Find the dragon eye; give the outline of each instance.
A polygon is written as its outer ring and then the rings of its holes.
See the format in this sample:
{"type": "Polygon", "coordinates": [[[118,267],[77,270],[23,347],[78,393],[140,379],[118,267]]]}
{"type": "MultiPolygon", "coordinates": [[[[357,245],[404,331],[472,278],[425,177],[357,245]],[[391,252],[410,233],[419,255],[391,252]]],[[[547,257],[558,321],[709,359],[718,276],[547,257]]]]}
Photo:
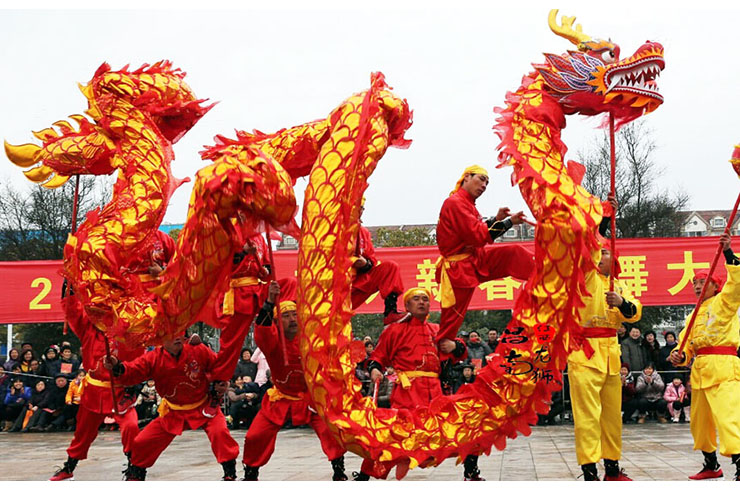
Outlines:
{"type": "Polygon", "coordinates": [[[611,63],[615,61],[616,61],[616,59],[615,54],[613,50],[609,50],[607,51],[605,50],[602,54],[602,58],[604,62],[611,63]]]}

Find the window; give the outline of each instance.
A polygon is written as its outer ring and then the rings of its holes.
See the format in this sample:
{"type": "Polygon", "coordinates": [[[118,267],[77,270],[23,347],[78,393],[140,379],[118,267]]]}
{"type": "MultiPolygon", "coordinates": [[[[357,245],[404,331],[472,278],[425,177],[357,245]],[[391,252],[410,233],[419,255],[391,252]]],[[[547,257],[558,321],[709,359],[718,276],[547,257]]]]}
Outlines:
{"type": "Polygon", "coordinates": [[[290,236],[285,236],[283,242],[285,246],[289,246],[296,245],[297,243],[296,239],[290,236]]]}
{"type": "Polygon", "coordinates": [[[712,220],[712,226],[715,227],[724,227],[725,225],[725,219],[722,217],[717,217],[712,220]]]}
{"type": "Polygon", "coordinates": [[[511,238],[513,238],[517,236],[517,234],[516,230],[512,228],[513,229],[509,229],[504,235],[504,237],[511,238]]]}

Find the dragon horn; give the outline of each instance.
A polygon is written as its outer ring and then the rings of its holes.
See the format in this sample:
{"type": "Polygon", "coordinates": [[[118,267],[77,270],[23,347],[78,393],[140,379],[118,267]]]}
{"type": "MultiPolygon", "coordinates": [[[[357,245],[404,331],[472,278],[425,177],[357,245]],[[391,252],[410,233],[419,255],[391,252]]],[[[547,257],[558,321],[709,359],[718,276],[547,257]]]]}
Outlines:
{"type": "Polygon", "coordinates": [[[25,168],[30,167],[40,161],[40,157],[42,150],[42,148],[34,144],[14,145],[10,144],[5,140],[4,145],[6,154],[11,162],[20,167],[25,168]]]}
{"type": "Polygon", "coordinates": [[[591,37],[589,35],[582,33],[582,27],[579,23],[573,29],[573,23],[577,17],[573,16],[573,17],[562,16],[562,25],[557,25],[557,19],[558,9],[552,9],[549,14],[548,21],[549,26],[556,35],[563,37],[577,46],[579,51],[586,51],[587,49],[584,43],[591,41],[591,37]]]}

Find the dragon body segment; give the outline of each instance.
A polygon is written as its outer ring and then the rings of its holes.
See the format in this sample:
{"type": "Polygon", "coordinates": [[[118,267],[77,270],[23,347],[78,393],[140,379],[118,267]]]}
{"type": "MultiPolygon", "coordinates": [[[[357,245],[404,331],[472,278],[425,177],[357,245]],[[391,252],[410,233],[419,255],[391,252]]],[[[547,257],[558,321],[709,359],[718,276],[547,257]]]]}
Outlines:
{"type": "Polygon", "coordinates": [[[265,220],[275,228],[288,229],[297,209],[290,178],[275,161],[257,151],[230,152],[225,149],[215,162],[198,173],[186,225],[178,241],[176,253],[161,277],[161,285],[153,292],[144,289],[141,278],[130,267],[150,250],[154,234],[163,219],[171,194],[184,181],[173,177],[170,168],[174,155],[172,147],[212,106],[204,106],[184,81],[185,74],[166,61],[130,71],[126,68],[113,72],[106,63],[100,67],[89,84],[80,88],[88,100],[87,116],[75,115],[70,117],[80,124],[78,132],[66,121],[55,122],[61,134],[50,128],[33,134],[44,142],[42,147],[32,144],[16,146],[5,144],[7,156],[19,166],[30,168],[25,174],[30,179],[47,187],[61,186],[71,175],[119,173],[114,187],[112,200],[101,209],[90,213],[76,232],[69,237],[64,252],[64,275],[90,318],[98,328],[133,345],[159,344],[165,338],[181,331],[198,319],[211,320],[212,299],[225,289],[232,254],[240,246],[239,237],[259,232],[265,220]]]}

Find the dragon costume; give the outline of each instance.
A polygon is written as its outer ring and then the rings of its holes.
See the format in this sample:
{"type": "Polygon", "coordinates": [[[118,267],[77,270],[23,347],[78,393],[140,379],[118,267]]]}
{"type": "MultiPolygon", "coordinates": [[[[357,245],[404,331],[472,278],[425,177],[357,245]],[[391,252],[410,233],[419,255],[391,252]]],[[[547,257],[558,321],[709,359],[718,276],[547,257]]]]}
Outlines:
{"type": "Polygon", "coordinates": [[[65,245],[63,274],[91,320],[99,329],[132,345],[156,345],[167,337],[182,331],[197,320],[212,321],[212,300],[226,289],[233,254],[240,246],[236,229],[249,236],[263,229],[265,221],[275,228],[298,234],[293,218],[297,210],[290,177],[274,161],[257,150],[244,150],[237,154],[226,152],[198,173],[191,198],[187,222],[178,239],[176,251],[154,293],[142,288],[143,279],[129,270],[129,265],[147,250],[165,214],[171,194],[184,181],[173,177],[169,166],[174,156],[172,146],[213,106],[204,106],[184,81],[185,73],[165,61],[131,71],[126,67],[115,72],[105,63],[96,72],[89,84],[80,88],[90,104],[85,114],[70,116],[80,125],[77,131],[66,120],[55,123],[61,134],[50,128],[34,133],[44,144],[6,145],[5,150],[10,160],[21,167],[30,168],[24,175],[46,187],[61,187],[72,175],[87,174],[101,175],[119,171],[111,201],[101,209],[91,212],[65,245]]]}
{"type": "MultiPolygon", "coordinates": [[[[357,352],[351,342],[350,267],[359,225],[359,206],[369,178],[388,146],[406,147],[405,132],[412,122],[408,104],[391,93],[381,74],[373,74],[370,89],[348,98],[324,119],[271,134],[238,132],[235,140],[220,136],[202,155],[215,163],[199,172],[186,226],[178,241],[178,251],[158,293],[157,304],[133,312],[129,307],[139,307],[124,292],[135,290],[135,282],[113,267],[105,251],[139,248],[160,221],[152,219],[134,235],[120,218],[94,222],[69,240],[68,249],[81,256],[84,248],[100,251],[92,261],[70,260],[65,272],[85,294],[85,305],[103,327],[120,325],[118,331],[152,336],[178,328],[187,319],[195,319],[207,299],[206,286],[218,286],[235,246],[235,224],[260,229],[263,220],[287,231],[296,206],[284,184],[308,173],[299,245],[298,302],[302,364],[313,405],[347,449],[397,471],[399,479],[412,467],[437,465],[450,456],[463,457],[505,448],[506,439],[529,433],[539,413],[547,413],[551,392],[558,389],[569,350],[580,349],[577,310],[583,304],[585,272],[595,268],[594,257],[599,247],[595,230],[602,214],[601,202],[579,187],[583,166],[562,160],[566,149],[559,136],[567,114],[613,113],[620,125],[653,110],[662,102],[653,79],[663,69],[662,46],[648,42],[623,61],[615,44],[589,38],[566,17],[559,27],[552,11],[549,22],[554,31],[577,44],[579,51],[549,56],[530,73],[517,91],[506,96],[507,107],[500,110],[496,131],[502,138],[500,162],[513,168],[513,176],[538,223],[535,240],[536,271],[517,300],[512,319],[497,350],[475,380],[453,396],[441,397],[414,411],[378,408],[360,393],[361,385],[353,376],[357,352]],[[116,300],[109,310],[100,303],[104,297],[116,300]],[[278,183],[276,194],[261,194],[276,188],[266,184],[278,183]],[[84,240],[95,228],[103,231],[84,240]],[[117,316],[118,322],[102,322],[117,316]]],[[[47,160],[38,174],[88,172],[94,162],[112,168],[120,143],[95,146],[97,159],[78,158],[84,165],[62,167],[47,160]]],[[[12,161],[26,166],[51,157],[46,147],[31,151],[24,147],[5,147],[12,161]]],[[[102,128],[79,136],[107,142],[115,122],[128,117],[112,108],[110,115],[97,120],[102,128]]],[[[191,124],[205,111],[193,99],[171,111],[176,120],[182,107],[191,124]]],[[[141,188],[134,170],[120,176],[116,191],[141,188]]],[[[167,159],[148,160],[148,152],[138,151],[136,162],[151,173],[155,163],[167,167],[167,159]]],[[[118,193],[107,208],[130,210],[136,200],[117,201],[118,193]]],[[[155,136],[159,131],[153,113],[141,117],[155,136]]],[[[151,196],[159,211],[166,192],[151,196]]],[[[138,112],[137,93],[127,109],[138,112]]],[[[173,77],[173,85],[181,86],[180,77],[173,77]]],[[[116,97],[131,96],[129,88],[116,97]]]]}

